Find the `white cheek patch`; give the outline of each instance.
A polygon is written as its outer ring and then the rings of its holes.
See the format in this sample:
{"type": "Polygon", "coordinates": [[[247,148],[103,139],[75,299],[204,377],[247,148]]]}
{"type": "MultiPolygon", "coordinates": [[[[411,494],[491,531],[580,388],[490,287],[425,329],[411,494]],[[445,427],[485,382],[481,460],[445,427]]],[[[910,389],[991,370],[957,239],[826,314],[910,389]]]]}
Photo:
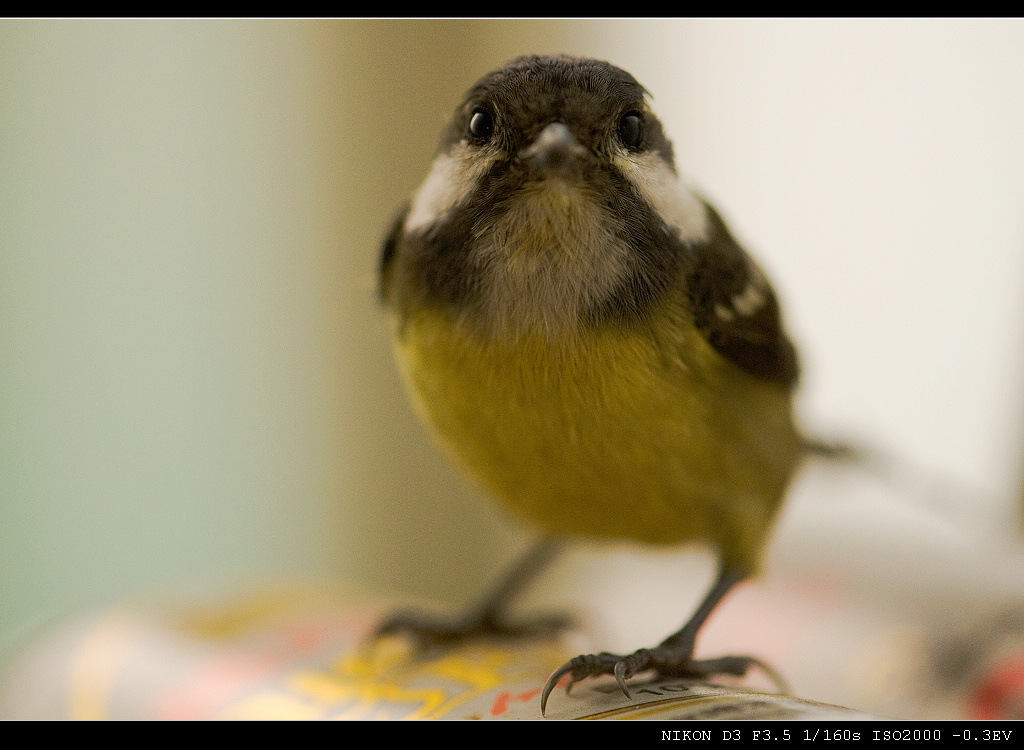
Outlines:
{"type": "Polygon", "coordinates": [[[683,242],[699,242],[707,240],[708,223],[706,209],[700,198],[682,182],[657,153],[649,152],[636,154],[622,151],[613,155],[612,162],[633,185],[683,242]]]}
{"type": "MultiPolygon", "coordinates": [[[[658,154],[650,152],[638,154],[619,152],[613,156],[613,163],[634,186],[682,241],[699,243],[708,240],[709,223],[706,208],[700,198],[678,178],[658,154]]],[[[720,304],[715,306],[715,314],[721,321],[730,322],[740,316],[752,317],[768,302],[769,293],[767,281],[754,263],[748,259],[748,282],[743,291],[731,299],[728,306],[720,304]]]]}
{"type": "Polygon", "coordinates": [[[497,157],[488,157],[473,149],[465,141],[453,146],[449,153],[441,154],[436,158],[427,177],[414,196],[404,227],[406,232],[414,232],[426,228],[442,219],[454,208],[466,199],[475,188],[477,180],[490,169],[497,157]]]}

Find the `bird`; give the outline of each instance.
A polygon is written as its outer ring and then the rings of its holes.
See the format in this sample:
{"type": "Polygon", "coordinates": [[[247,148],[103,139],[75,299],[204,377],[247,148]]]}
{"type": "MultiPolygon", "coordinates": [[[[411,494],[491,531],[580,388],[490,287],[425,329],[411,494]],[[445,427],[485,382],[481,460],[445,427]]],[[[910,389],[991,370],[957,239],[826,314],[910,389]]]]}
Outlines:
{"type": "Polygon", "coordinates": [[[505,616],[509,604],[566,543],[576,540],[625,540],[656,546],[702,543],[715,549],[718,572],[707,594],[682,627],[655,646],[620,655],[604,652],[573,657],[552,674],[541,694],[541,712],[561,677],[569,675],[568,686],[597,675],[612,675],[628,698],[628,679],[639,673],[704,678],[718,674],[741,675],[763,663],[750,655],[695,659],[697,633],[726,594],[757,572],[778,511],[803,456],[816,447],[795,424],[793,400],[800,373],[797,352],[785,329],[778,299],[764,272],[736,240],[719,212],[678,170],[671,141],[651,107],[652,96],[631,74],[605,61],[564,55],[525,55],[483,76],[470,88],[441,135],[439,149],[423,183],[390,226],[379,257],[379,294],[390,321],[394,354],[413,405],[435,440],[468,477],[538,533],[541,541],[522,558],[484,601],[453,623],[432,623],[401,613],[382,623],[377,634],[411,631],[425,642],[447,643],[482,634],[519,635],[563,626],[560,617],[518,627],[505,616]]]}

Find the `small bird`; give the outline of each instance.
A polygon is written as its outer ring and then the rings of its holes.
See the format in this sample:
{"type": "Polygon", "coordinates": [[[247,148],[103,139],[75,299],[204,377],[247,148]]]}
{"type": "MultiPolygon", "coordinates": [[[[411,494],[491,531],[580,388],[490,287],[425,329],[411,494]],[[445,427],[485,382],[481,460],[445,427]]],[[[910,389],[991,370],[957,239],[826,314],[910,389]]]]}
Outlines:
{"type": "MultiPolygon", "coordinates": [[[[742,675],[759,661],[749,656],[694,659],[696,634],[725,594],[755,571],[791,477],[810,445],[794,424],[791,398],[798,379],[798,356],[783,327],[778,301],[764,274],[739,244],[715,209],[679,176],[670,142],[649,105],[649,95],[632,75],[606,62],[566,56],[522,56],[480,79],[469,91],[442,135],[440,149],[426,179],[393,224],[382,249],[379,292],[393,322],[394,350],[413,403],[435,438],[467,474],[545,537],[480,606],[448,626],[399,615],[382,625],[378,633],[410,631],[426,642],[447,642],[482,633],[516,635],[532,629],[507,623],[503,612],[512,597],[551,559],[562,540],[577,538],[632,540],[654,545],[707,542],[718,551],[719,572],[706,597],[683,627],[655,647],[624,655],[602,653],[575,657],[553,673],[541,696],[542,712],[555,683],[567,673],[571,684],[597,674],[612,674],[628,697],[627,678],[650,669],[662,676],[742,675]]],[[[561,621],[534,622],[533,630],[555,629],[561,621]]]]}

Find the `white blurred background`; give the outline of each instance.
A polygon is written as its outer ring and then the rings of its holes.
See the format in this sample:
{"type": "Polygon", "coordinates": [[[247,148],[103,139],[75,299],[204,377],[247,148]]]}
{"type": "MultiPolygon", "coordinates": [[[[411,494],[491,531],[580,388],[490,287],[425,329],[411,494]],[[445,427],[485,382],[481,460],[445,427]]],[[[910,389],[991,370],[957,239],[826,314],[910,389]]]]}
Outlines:
{"type": "MultiPolygon", "coordinates": [[[[805,367],[798,411],[809,430],[874,442],[907,461],[954,480],[935,504],[848,471],[811,470],[797,484],[769,558],[769,572],[864,567],[865,590],[974,577],[997,550],[1017,545],[1024,428],[1024,21],[1013,20],[663,20],[649,21],[488,21],[0,20],[0,641],[77,608],[181,586],[232,587],[281,577],[349,582],[381,595],[417,594],[456,604],[474,597],[528,537],[457,478],[424,436],[401,394],[373,284],[379,243],[391,217],[426,173],[441,127],[474,79],[520,53],[561,51],[607,59],[630,71],[646,86],[676,148],[678,165],[714,202],[774,280],[805,367]]],[[[548,600],[604,610],[605,648],[633,648],[676,627],[707,580],[706,557],[585,550],[565,558],[541,588],[548,600]]],[[[992,566],[992,585],[1012,588],[1019,573],[992,566]]]]}

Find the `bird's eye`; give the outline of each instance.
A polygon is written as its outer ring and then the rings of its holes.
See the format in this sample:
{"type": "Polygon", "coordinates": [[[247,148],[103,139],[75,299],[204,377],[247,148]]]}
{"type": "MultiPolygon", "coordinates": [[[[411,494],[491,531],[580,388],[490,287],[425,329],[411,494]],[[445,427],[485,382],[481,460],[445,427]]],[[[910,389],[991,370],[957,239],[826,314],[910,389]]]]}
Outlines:
{"type": "Polygon", "coordinates": [[[486,141],[491,137],[494,127],[493,118],[491,114],[485,110],[481,109],[476,109],[472,115],[469,123],[468,130],[470,136],[480,141],[486,141]]]}
{"type": "Polygon", "coordinates": [[[629,149],[633,150],[637,149],[641,146],[643,138],[643,122],[640,115],[635,112],[629,112],[621,117],[618,126],[618,136],[622,143],[629,149]]]}

